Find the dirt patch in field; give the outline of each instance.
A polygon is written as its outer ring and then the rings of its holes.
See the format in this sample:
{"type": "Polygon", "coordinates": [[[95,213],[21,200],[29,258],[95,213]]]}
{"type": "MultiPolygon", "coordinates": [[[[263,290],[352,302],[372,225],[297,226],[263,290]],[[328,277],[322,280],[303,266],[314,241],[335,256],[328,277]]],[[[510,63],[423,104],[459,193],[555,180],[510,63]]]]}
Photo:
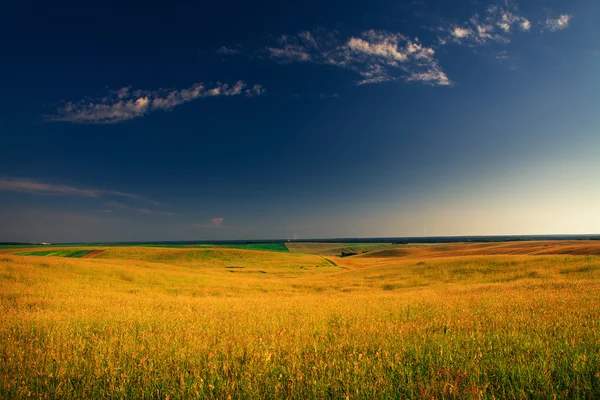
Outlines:
{"type": "Polygon", "coordinates": [[[95,250],[90,253],[83,256],[80,258],[91,258],[105,251],[103,250],[95,250]]]}

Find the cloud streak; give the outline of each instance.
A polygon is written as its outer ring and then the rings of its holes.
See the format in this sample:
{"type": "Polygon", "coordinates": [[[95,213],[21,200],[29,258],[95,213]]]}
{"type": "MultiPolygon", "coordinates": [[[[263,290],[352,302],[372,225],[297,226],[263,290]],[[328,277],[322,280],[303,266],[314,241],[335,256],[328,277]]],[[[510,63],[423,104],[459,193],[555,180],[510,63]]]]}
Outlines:
{"type": "Polygon", "coordinates": [[[113,91],[107,96],[100,98],[88,98],[75,102],[69,102],[57,110],[56,114],[48,117],[48,121],[95,124],[108,124],[121,122],[144,116],[150,112],[163,110],[170,110],[175,107],[192,101],[201,98],[245,95],[249,97],[257,96],[265,92],[261,85],[249,86],[241,80],[232,85],[225,84],[219,82],[213,85],[206,85],[202,83],[197,83],[188,88],[177,90],[171,90],[161,89],[152,91],[142,90],[133,91],[128,87],[123,88],[113,91]]]}
{"type": "Polygon", "coordinates": [[[572,17],[571,15],[564,14],[556,18],[547,18],[544,22],[544,27],[553,32],[556,31],[563,30],[568,28],[572,17]]]}
{"type": "Polygon", "coordinates": [[[212,229],[227,228],[227,227],[231,228],[232,227],[228,225],[226,226],[223,225],[224,219],[223,217],[220,217],[216,218],[212,218],[209,223],[195,223],[187,226],[187,229],[212,229]]]}
{"type": "Polygon", "coordinates": [[[139,207],[135,207],[124,204],[117,202],[107,202],[105,205],[112,208],[112,209],[103,210],[103,212],[113,212],[113,208],[120,211],[127,211],[141,214],[150,215],[157,215],[174,216],[175,214],[171,212],[165,211],[155,210],[147,208],[139,207]]]}
{"type": "Polygon", "coordinates": [[[281,63],[300,62],[308,62],[318,64],[331,65],[353,71],[360,75],[357,85],[397,80],[415,81],[433,85],[450,85],[451,82],[443,71],[435,57],[435,49],[425,46],[416,38],[411,38],[402,34],[375,30],[370,30],[343,40],[339,38],[337,32],[325,32],[321,31],[311,32],[306,31],[293,35],[284,35],[279,38],[279,45],[265,48],[271,59],[281,63]]]}
{"type": "Polygon", "coordinates": [[[488,7],[484,15],[474,14],[467,22],[460,24],[450,24],[447,26],[439,28],[439,30],[445,32],[445,36],[439,38],[440,46],[448,43],[467,44],[473,47],[484,45],[490,43],[501,43],[505,44],[511,42],[510,34],[516,31],[525,32],[530,32],[532,24],[529,19],[510,10],[493,5],[488,7]]]}
{"type": "Polygon", "coordinates": [[[125,192],[110,190],[88,188],[84,188],[73,186],[41,182],[33,179],[17,178],[0,178],[0,191],[9,191],[36,194],[67,195],[92,198],[97,198],[103,196],[115,196],[144,201],[156,205],[160,205],[160,203],[152,200],[146,199],[139,195],[125,192]]]}
{"type": "MultiPolygon", "coordinates": [[[[37,181],[37,180],[22,178],[0,178],[0,191],[18,192],[39,195],[56,195],[81,197],[95,199],[102,198],[119,197],[124,200],[128,199],[135,204],[136,202],[140,204],[150,204],[156,206],[161,206],[161,203],[132,193],[118,191],[93,188],[86,188],[69,185],[64,185],[37,181]]],[[[174,213],[167,211],[157,210],[146,207],[133,206],[114,201],[110,201],[104,204],[111,208],[102,211],[108,213],[114,210],[131,211],[142,214],[151,215],[162,215],[173,216],[174,213]]]]}
{"type": "Polygon", "coordinates": [[[234,48],[234,47],[221,46],[221,47],[216,50],[216,53],[220,55],[226,56],[235,55],[241,54],[241,50],[239,46],[234,48]]]}

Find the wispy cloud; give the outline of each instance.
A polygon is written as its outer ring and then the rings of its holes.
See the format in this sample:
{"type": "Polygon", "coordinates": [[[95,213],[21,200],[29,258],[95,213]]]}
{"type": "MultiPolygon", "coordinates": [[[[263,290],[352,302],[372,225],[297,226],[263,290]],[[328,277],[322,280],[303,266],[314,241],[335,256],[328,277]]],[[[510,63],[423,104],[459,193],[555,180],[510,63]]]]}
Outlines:
{"type": "Polygon", "coordinates": [[[516,13],[516,11],[493,5],[487,8],[484,15],[474,14],[467,22],[459,24],[449,24],[438,29],[445,32],[445,36],[439,38],[439,42],[442,46],[447,43],[467,44],[471,46],[479,46],[494,42],[499,43],[510,43],[510,34],[515,31],[526,32],[530,31],[532,26],[530,20],[523,16],[516,13]]]}
{"type": "Polygon", "coordinates": [[[99,197],[104,194],[109,194],[133,198],[137,198],[140,197],[134,194],[112,191],[96,189],[80,188],[72,186],[47,183],[40,182],[35,180],[27,179],[8,179],[0,179],[0,190],[9,191],[27,192],[32,193],[41,193],[62,194],[89,197],[99,197]]]}
{"type": "MultiPolygon", "coordinates": [[[[489,45],[508,45],[516,34],[531,32],[533,24],[530,19],[519,13],[517,7],[491,5],[487,7],[483,14],[475,14],[464,23],[448,23],[436,29],[442,33],[437,42],[439,47],[451,44],[468,46],[474,48],[489,45]]],[[[499,46],[494,46],[492,51],[487,53],[494,56],[498,61],[507,62],[511,70],[519,70],[515,57],[510,55],[508,50],[499,50],[499,46]]],[[[548,18],[545,23],[536,23],[537,26],[542,25],[547,29],[553,31],[564,29],[568,26],[571,17],[567,15],[562,15],[557,19],[548,18]]]]}
{"type": "Polygon", "coordinates": [[[321,30],[315,34],[308,31],[304,31],[294,35],[283,35],[277,40],[279,44],[276,46],[270,46],[265,49],[269,52],[271,58],[280,62],[317,62],[322,63],[328,58],[329,54],[335,50],[338,44],[337,32],[333,31],[327,33],[321,30]],[[318,42],[315,36],[319,37],[318,42]]]}
{"type": "MultiPolygon", "coordinates": [[[[365,31],[358,35],[343,38],[335,31],[318,30],[301,32],[295,35],[283,35],[277,39],[277,45],[269,46],[265,48],[271,59],[281,63],[297,62],[330,65],[351,70],[360,75],[357,85],[397,80],[417,82],[438,86],[446,86],[452,84],[436,56],[436,51],[441,47],[448,44],[463,44],[474,47],[492,44],[509,44],[514,34],[531,32],[533,24],[530,19],[520,13],[516,7],[491,5],[486,8],[482,14],[475,14],[463,23],[448,23],[434,29],[442,33],[434,43],[427,45],[417,38],[394,32],[375,30],[365,31]]],[[[546,29],[555,30],[565,29],[569,24],[571,16],[562,14],[559,18],[545,20],[546,29]]]]}
{"type": "Polygon", "coordinates": [[[152,200],[146,199],[139,195],[120,191],[80,187],[42,182],[36,180],[23,178],[0,178],[0,191],[11,191],[35,194],[43,194],[66,195],[85,197],[92,198],[97,198],[103,196],[116,196],[143,201],[155,205],[160,205],[160,203],[152,200]]]}
{"type": "Polygon", "coordinates": [[[48,117],[49,121],[60,121],[76,123],[108,124],[121,122],[143,116],[150,112],[160,110],[169,110],[179,105],[201,98],[224,96],[236,96],[240,95],[253,96],[259,95],[265,91],[261,85],[255,85],[249,88],[243,81],[239,81],[232,85],[225,84],[219,82],[213,85],[208,85],[197,83],[188,88],[177,90],[171,90],[161,89],[152,91],[142,90],[133,91],[128,87],[123,88],[113,91],[107,96],[99,98],[88,98],[75,102],[69,102],[58,110],[55,115],[48,117]]]}
{"type": "Polygon", "coordinates": [[[503,31],[507,33],[516,28],[521,31],[526,32],[531,29],[531,23],[528,19],[523,16],[515,14],[507,9],[496,6],[490,6],[488,9],[489,19],[490,17],[492,22],[503,31]]]}
{"type": "Polygon", "coordinates": [[[159,215],[174,216],[175,214],[171,212],[152,209],[140,207],[136,207],[113,201],[114,202],[109,202],[105,203],[106,206],[111,208],[103,210],[103,212],[112,212],[115,210],[132,212],[141,214],[152,215],[159,215]]]}
{"type": "Polygon", "coordinates": [[[451,82],[441,68],[435,56],[435,50],[420,43],[418,39],[411,39],[403,35],[371,30],[363,33],[360,38],[352,37],[347,44],[350,56],[346,60],[354,65],[365,79],[361,83],[379,82],[384,80],[401,79],[408,81],[415,81],[435,85],[449,85],[451,82]]]}
{"type": "Polygon", "coordinates": [[[564,14],[556,18],[547,18],[544,22],[545,28],[551,31],[557,31],[566,29],[569,25],[572,18],[571,15],[564,14]]]}
{"type": "Polygon", "coordinates": [[[320,93],[318,97],[321,99],[339,99],[340,97],[338,93],[320,93]]]}
{"type": "Polygon", "coordinates": [[[226,46],[222,46],[216,50],[217,54],[226,56],[231,55],[236,55],[241,53],[241,46],[231,47],[226,46]]]}
{"type": "Polygon", "coordinates": [[[7,191],[12,191],[34,193],[43,193],[64,194],[88,197],[100,197],[101,191],[94,189],[86,189],[69,186],[44,183],[26,179],[0,179],[0,190],[7,191]]]}
{"type": "Polygon", "coordinates": [[[279,38],[279,46],[266,47],[271,59],[282,63],[293,62],[307,62],[330,65],[351,70],[359,74],[358,84],[374,83],[394,80],[415,81],[435,85],[449,85],[451,82],[441,68],[435,56],[435,50],[422,44],[417,38],[411,38],[402,34],[383,31],[372,30],[344,39],[340,39],[337,33],[320,31],[312,32],[301,32],[296,35],[284,35],[279,38]]]}
{"type": "Polygon", "coordinates": [[[214,228],[212,229],[220,228],[224,228],[227,226],[223,225],[224,219],[223,217],[219,217],[217,218],[212,218],[209,223],[195,223],[191,224],[186,227],[188,229],[201,229],[214,228]]]}
{"type": "Polygon", "coordinates": [[[158,206],[163,206],[160,202],[155,201],[136,194],[113,190],[80,187],[71,185],[57,184],[45,182],[41,182],[37,180],[22,178],[0,178],[0,191],[6,191],[26,193],[37,195],[51,195],[72,196],[88,198],[110,200],[110,198],[120,198],[124,201],[133,205],[130,205],[115,201],[105,201],[106,208],[101,211],[109,213],[115,210],[130,211],[142,214],[153,215],[166,215],[170,216],[174,215],[172,212],[148,208],[149,205],[158,206]]]}

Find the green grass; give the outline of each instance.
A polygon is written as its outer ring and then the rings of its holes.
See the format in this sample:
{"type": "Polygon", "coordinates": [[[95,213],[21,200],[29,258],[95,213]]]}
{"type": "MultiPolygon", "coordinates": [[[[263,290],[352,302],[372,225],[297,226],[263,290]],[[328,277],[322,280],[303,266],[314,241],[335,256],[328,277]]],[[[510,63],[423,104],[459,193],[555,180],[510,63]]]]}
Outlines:
{"type": "Polygon", "coordinates": [[[238,249],[249,250],[271,251],[280,252],[289,252],[288,248],[286,247],[284,243],[250,243],[248,244],[219,244],[214,247],[221,247],[238,249]]]}
{"type": "Polygon", "coordinates": [[[24,244],[20,245],[0,245],[0,250],[8,249],[12,249],[27,248],[25,249],[34,248],[47,248],[51,246],[49,245],[29,244],[24,244]]]}
{"type": "MultiPolygon", "coordinates": [[[[209,248],[215,246],[212,244],[206,244],[184,243],[110,243],[106,244],[98,243],[85,243],[81,244],[61,244],[49,245],[56,247],[118,247],[123,247],[127,248],[134,247],[147,247],[170,248],[209,248]]],[[[32,247],[31,245],[26,247],[32,247]]]]}
{"type": "MultiPolygon", "coordinates": [[[[169,248],[210,248],[215,246],[211,244],[198,244],[176,243],[158,243],[160,244],[152,243],[147,244],[142,243],[136,244],[132,246],[126,246],[118,244],[112,246],[131,247],[148,247],[169,248]]],[[[102,244],[98,246],[103,246],[102,244]]]]}
{"type": "Polygon", "coordinates": [[[21,253],[15,254],[22,256],[52,256],[57,257],[76,258],[80,258],[89,254],[95,250],[46,250],[44,251],[37,251],[21,253]]]}
{"type": "Polygon", "coordinates": [[[168,248],[207,248],[220,247],[250,250],[272,251],[283,252],[290,252],[284,243],[278,242],[272,243],[220,243],[216,244],[198,243],[136,243],[132,244],[128,243],[101,244],[95,243],[71,244],[30,245],[0,245],[0,250],[4,249],[25,248],[38,248],[75,247],[124,247],[128,248],[133,247],[145,247],[168,248]]]}
{"type": "Polygon", "coordinates": [[[334,256],[340,256],[345,253],[350,253],[359,254],[395,248],[397,246],[389,243],[348,243],[326,242],[288,242],[284,244],[292,252],[327,255],[334,256]]]}

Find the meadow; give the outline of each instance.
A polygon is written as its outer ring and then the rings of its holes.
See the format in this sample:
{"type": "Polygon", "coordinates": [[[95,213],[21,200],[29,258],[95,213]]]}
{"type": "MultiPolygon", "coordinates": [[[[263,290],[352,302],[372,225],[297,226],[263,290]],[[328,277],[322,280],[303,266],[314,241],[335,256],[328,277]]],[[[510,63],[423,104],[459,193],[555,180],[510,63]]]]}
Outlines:
{"type": "Polygon", "coordinates": [[[364,399],[405,398],[507,399],[536,398],[600,398],[600,242],[568,241],[459,244],[342,246],[338,244],[306,243],[283,252],[280,245],[266,248],[103,246],[50,249],[60,254],[28,255],[28,248],[0,248],[0,398],[222,398],[364,399]],[[92,258],[67,258],[68,252],[94,250],[92,258]],[[358,256],[338,257],[339,249],[360,248],[358,256]]]}

